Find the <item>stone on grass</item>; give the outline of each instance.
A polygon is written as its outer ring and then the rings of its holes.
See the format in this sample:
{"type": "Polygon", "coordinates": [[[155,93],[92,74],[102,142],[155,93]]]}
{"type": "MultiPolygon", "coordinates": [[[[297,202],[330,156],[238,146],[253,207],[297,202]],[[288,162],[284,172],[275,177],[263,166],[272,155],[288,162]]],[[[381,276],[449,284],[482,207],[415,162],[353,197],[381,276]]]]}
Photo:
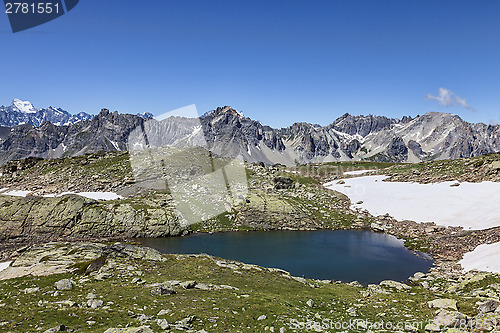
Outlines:
{"type": "Polygon", "coordinates": [[[357,312],[356,308],[352,307],[348,309],[347,310],[347,314],[350,316],[355,317],[357,316],[357,312]]]}
{"type": "Polygon", "coordinates": [[[429,301],[427,305],[431,308],[444,309],[449,309],[457,311],[457,301],[453,299],[435,299],[437,300],[429,301]]]}
{"type": "Polygon", "coordinates": [[[165,319],[157,319],[156,322],[159,327],[164,330],[170,329],[170,325],[168,321],[165,319]]]}
{"type": "Polygon", "coordinates": [[[154,331],[148,326],[139,326],[141,327],[137,327],[117,328],[111,328],[107,329],[104,333],[154,333],[154,331]]]}
{"type": "Polygon", "coordinates": [[[90,299],[87,302],[87,306],[93,309],[96,309],[102,306],[103,305],[103,301],[102,300],[90,299]]]}
{"type": "Polygon", "coordinates": [[[390,288],[393,288],[399,291],[407,290],[411,289],[409,286],[403,283],[395,281],[389,280],[385,280],[381,282],[378,285],[390,288]]]}
{"type": "Polygon", "coordinates": [[[195,287],[197,283],[194,281],[183,281],[185,282],[181,282],[180,285],[182,287],[185,289],[191,289],[195,287]]]}
{"type": "Polygon", "coordinates": [[[62,331],[65,331],[66,329],[65,325],[58,325],[58,326],[45,330],[44,333],[54,333],[62,331]]]}
{"type": "Polygon", "coordinates": [[[442,309],[444,310],[440,310],[438,314],[434,320],[433,323],[439,326],[448,327],[452,327],[450,326],[456,327],[461,323],[463,323],[466,319],[465,315],[457,311],[452,311],[446,310],[442,309]]]}
{"type": "Polygon", "coordinates": [[[209,290],[211,289],[208,285],[200,283],[196,284],[195,287],[196,289],[205,290],[209,290]]]}
{"type": "Polygon", "coordinates": [[[169,309],[162,309],[164,310],[160,310],[157,315],[158,316],[166,315],[167,314],[171,312],[171,310],[169,309]]]}
{"type": "Polygon", "coordinates": [[[494,312],[499,307],[500,303],[499,301],[493,300],[491,299],[477,304],[479,305],[478,309],[479,313],[487,313],[494,312]]]}
{"type": "Polygon", "coordinates": [[[176,291],[172,289],[170,285],[168,284],[164,284],[152,290],[151,293],[153,295],[171,295],[176,294],[176,291]]]}
{"type": "Polygon", "coordinates": [[[40,289],[39,287],[35,287],[33,288],[27,288],[23,290],[25,294],[29,294],[34,293],[39,291],[40,289]]]}
{"type": "Polygon", "coordinates": [[[347,283],[347,284],[354,287],[363,287],[363,285],[357,281],[353,281],[349,283],[347,283]]]}
{"type": "Polygon", "coordinates": [[[69,290],[73,289],[73,283],[71,280],[67,279],[63,279],[56,282],[55,283],[55,287],[56,289],[61,291],[65,290],[69,290]]]}

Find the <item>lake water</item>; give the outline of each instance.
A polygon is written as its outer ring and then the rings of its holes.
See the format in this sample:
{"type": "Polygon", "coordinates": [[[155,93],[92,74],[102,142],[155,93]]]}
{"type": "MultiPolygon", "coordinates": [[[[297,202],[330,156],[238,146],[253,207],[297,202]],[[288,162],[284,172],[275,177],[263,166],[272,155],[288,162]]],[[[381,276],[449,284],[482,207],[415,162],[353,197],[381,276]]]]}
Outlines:
{"type": "Polygon", "coordinates": [[[182,237],[155,238],[139,239],[142,244],[156,249],[164,253],[175,253],[192,254],[205,253],[219,257],[267,267],[274,267],[283,269],[295,276],[302,276],[307,278],[341,280],[345,282],[356,280],[364,284],[375,283],[388,279],[399,281],[405,281],[416,272],[427,272],[432,265],[432,261],[424,258],[405,248],[402,241],[392,236],[369,231],[349,230],[322,230],[318,231],[256,231],[246,232],[200,233],[182,237]]]}

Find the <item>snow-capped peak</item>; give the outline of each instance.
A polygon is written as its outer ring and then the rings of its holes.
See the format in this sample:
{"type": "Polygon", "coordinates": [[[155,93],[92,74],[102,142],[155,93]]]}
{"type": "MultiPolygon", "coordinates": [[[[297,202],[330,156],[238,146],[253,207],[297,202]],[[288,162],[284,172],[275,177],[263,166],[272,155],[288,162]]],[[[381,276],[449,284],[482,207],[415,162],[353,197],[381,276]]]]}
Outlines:
{"type": "Polygon", "coordinates": [[[22,101],[18,99],[14,99],[12,103],[12,105],[20,111],[26,113],[36,113],[38,110],[28,101],[22,101]]]}
{"type": "Polygon", "coordinates": [[[29,101],[23,101],[18,99],[14,99],[9,107],[0,106],[0,126],[12,127],[23,124],[30,124],[36,127],[41,126],[46,121],[47,121],[57,126],[67,125],[65,126],[71,125],[81,120],[92,119],[93,116],[82,112],[76,115],[73,115],[66,111],[60,108],[50,106],[47,108],[36,109],[29,101]]]}

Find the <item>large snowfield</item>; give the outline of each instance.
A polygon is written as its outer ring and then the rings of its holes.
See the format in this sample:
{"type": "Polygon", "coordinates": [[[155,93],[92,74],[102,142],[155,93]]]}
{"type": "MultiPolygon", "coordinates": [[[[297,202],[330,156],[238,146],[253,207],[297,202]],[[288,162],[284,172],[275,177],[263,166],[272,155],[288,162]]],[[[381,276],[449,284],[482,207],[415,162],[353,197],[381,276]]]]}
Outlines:
{"type": "Polygon", "coordinates": [[[498,204],[500,200],[500,183],[487,182],[477,183],[460,183],[460,186],[450,186],[458,182],[447,182],[428,184],[423,184],[404,182],[384,182],[387,176],[376,175],[344,179],[345,184],[340,184],[336,181],[324,185],[329,188],[345,194],[350,198],[353,208],[367,209],[374,216],[388,214],[399,220],[412,220],[418,222],[434,222],[438,225],[451,226],[461,226],[465,229],[481,230],[500,225],[500,214],[498,210],[498,204]]]}
{"type": "MultiPolygon", "coordinates": [[[[338,180],[325,184],[326,187],[342,193],[349,197],[353,208],[365,209],[375,216],[387,214],[399,220],[412,220],[418,222],[434,222],[438,225],[449,226],[460,226],[468,230],[480,230],[500,226],[500,212],[497,207],[500,202],[500,183],[489,182],[473,183],[464,182],[457,186],[450,186],[458,183],[454,181],[429,184],[422,184],[406,182],[384,182],[387,176],[376,175],[342,179],[345,183],[341,184],[338,180]]],[[[480,245],[473,251],[464,255],[463,259],[460,263],[466,271],[474,269],[500,273],[500,242],[488,245],[480,245]]]]}

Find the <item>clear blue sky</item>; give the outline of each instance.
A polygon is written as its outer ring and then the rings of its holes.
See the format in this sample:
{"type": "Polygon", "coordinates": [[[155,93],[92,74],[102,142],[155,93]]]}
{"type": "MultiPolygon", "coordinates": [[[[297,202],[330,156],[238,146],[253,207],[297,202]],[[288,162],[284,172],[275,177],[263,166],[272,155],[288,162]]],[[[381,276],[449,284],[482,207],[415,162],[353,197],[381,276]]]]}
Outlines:
{"type": "Polygon", "coordinates": [[[500,122],[500,1],[378,0],[246,1],[136,0],[80,0],[78,6],[60,18],[30,30],[12,34],[5,14],[0,13],[0,37],[2,41],[0,104],[9,104],[13,98],[29,100],[37,107],[59,106],[73,113],[81,112],[96,113],[103,107],[125,113],[150,112],[158,114],[190,104],[196,104],[200,113],[222,105],[231,105],[252,118],[275,127],[287,126],[295,122],[303,121],[325,125],[344,113],[395,116],[422,114],[430,110],[456,113],[469,121],[500,122]],[[457,95],[439,96],[439,88],[444,88],[457,95]],[[435,99],[426,99],[427,94],[432,94],[442,102],[435,99]]]}

